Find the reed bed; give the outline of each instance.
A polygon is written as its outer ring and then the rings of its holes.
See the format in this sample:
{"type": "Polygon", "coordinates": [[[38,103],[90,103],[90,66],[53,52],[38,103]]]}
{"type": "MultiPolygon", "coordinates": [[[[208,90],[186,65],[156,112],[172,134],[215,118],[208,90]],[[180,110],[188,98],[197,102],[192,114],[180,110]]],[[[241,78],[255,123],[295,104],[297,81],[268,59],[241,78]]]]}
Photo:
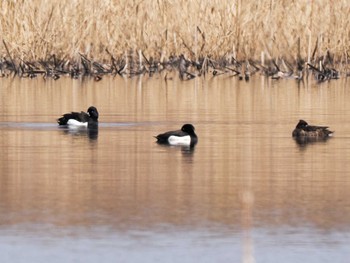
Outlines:
{"type": "Polygon", "coordinates": [[[179,69],[181,77],[187,79],[199,74],[195,71],[211,68],[213,72],[229,72],[246,76],[258,70],[272,76],[281,76],[292,71],[292,75],[306,67],[323,76],[326,66],[329,70],[338,67],[337,72],[347,72],[350,43],[350,2],[346,0],[294,0],[227,1],[215,0],[189,1],[185,0],[137,0],[102,0],[98,1],[88,0],[34,0],[30,1],[18,0],[6,0],[0,2],[0,39],[1,69],[3,74],[7,70],[34,75],[44,71],[47,76],[67,72],[73,76],[81,74],[134,73],[152,72],[152,67],[158,71],[171,66],[179,69]]]}

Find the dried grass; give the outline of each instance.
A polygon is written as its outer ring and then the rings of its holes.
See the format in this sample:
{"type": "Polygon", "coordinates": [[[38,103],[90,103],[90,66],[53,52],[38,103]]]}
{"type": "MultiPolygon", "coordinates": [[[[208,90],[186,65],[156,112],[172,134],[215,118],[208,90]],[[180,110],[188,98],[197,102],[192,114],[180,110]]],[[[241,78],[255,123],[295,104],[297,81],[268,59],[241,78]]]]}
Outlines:
{"type": "MultiPolygon", "coordinates": [[[[102,62],[111,58],[104,50],[108,49],[115,57],[122,56],[129,50],[141,50],[149,58],[162,59],[174,55],[185,54],[193,59],[202,56],[210,56],[217,59],[229,54],[239,59],[253,59],[260,60],[262,51],[268,59],[282,57],[289,59],[295,59],[299,56],[305,59],[311,56],[317,40],[316,56],[322,56],[328,50],[334,54],[337,60],[347,59],[350,43],[350,2],[346,0],[333,1],[329,0],[260,0],[254,1],[188,0],[143,0],[134,1],[126,0],[58,0],[54,1],[48,0],[5,0],[0,2],[0,40],[6,42],[12,55],[23,60],[35,60],[44,59],[53,54],[62,57],[75,58],[79,52],[102,62]]],[[[5,46],[1,45],[0,54],[6,56],[5,46]]]]}

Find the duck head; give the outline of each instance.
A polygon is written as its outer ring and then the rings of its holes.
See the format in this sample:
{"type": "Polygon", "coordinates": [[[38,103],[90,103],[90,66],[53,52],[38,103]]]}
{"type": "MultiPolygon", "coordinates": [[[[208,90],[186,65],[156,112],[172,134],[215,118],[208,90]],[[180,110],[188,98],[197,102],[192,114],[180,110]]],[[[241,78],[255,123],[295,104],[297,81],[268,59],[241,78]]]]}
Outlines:
{"type": "Polygon", "coordinates": [[[99,114],[96,108],[97,107],[92,106],[90,107],[89,107],[87,111],[89,115],[91,118],[92,119],[96,121],[97,121],[97,120],[99,116],[99,114]]]}
{"type": "Polygon", "coordinates": [[[299,121],[296,127],[298,129],[302,129],[306,128],[307,125],[308,127],[308,123],[307,122],[303,120],[299,120],[299,121]]]}
{"type": "Polygon", "coordinates": [[[193,125],[191,124],[184,124],[181,129],[182,131],[187,133],[190,134],[194,134],[195,129],[193,125]]]}

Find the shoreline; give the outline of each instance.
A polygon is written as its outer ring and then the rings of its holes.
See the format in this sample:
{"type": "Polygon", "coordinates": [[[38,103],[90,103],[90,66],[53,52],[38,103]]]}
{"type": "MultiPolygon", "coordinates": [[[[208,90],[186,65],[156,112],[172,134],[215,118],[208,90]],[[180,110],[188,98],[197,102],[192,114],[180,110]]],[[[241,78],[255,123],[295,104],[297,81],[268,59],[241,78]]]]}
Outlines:
{"type": "MultiPolygon", "coordinates": [[[[218,59],[212,59],[211,56],[201,57],[195,60],[186,57],[182,54],[178,56],[171,56],[166,59],[156,60],[152,58],[147,58],[142,51],[134,52],[130,51],[126,52],[124,56],[116,58],[106,48],[106,53],[110,56],[110,60],[104,63],[88,58],[86,55],[79,53],[78,59],[73,60],[65,58],[60,58],[55,55],[50,56],[47,60],[29,61],[12,57],[9,52],[0,61],[0,77],[7,77],[16,76],[22,78],[34,78],[38,77],[49,78],[56,80],[63,76],[68,76],[74,79],[85,77],[91,77],[97,82],[107,75],[132,77],[146,74],[151,77],[155,74],[163,72],[170,72],[177,71],[178,75],[181,80],[188,80],[205,75],[219,76],[224,74],[248,81],[252,75],[259,74],[274,79],[288,79],[303,80],[306,76],[313,75],[317,82],[321,82],[350,76],[349,62],[345,61],[334,61],[333,55],[329,52],[324,56],[314,58],[312,57],[310,62],[300,58],[295,61],[288,61],[282,58],[276,59],[265,60],[262,54],[262,61],[256,61],[251,59],[239,61],[230,54],[218,59]]],[[[8,51],[5,41],[3,42],[7,50],[8,51]]],[[[167,73],[164,79],[167,80],[167,73]]]]}

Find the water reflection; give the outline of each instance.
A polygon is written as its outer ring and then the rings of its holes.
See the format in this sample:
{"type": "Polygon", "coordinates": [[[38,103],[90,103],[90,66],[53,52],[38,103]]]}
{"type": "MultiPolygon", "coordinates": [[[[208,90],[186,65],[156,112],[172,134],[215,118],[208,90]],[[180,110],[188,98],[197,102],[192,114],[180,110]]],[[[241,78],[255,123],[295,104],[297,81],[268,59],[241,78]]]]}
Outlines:
{"type": "Polygon", "coordinates": [[[163,148],[165,151],[174,152],[172,153],[180,151],[186,162],[191,163],[193,162],[193,157],[195,152],[196,146],[196,145],[191,146],[177,145],[176,146],[162,143],[156,142],[157,146],[163,148]]]}
{"type": "Polygon", "coordinates": [[[332,137],[308,137],[305,136],[301,137],[295,137],[293,138],[297,144],[298,145],[303,148],[303,147],[307,147],[305,146],[317,143],[326,143],[332,137]]]}
{"type": "Polygon", "coordinates": [[[181,146],[181,151],[184,156],[190,156],[194,154],[196,146],[181,146]]]}
{"type": "Polygon", "coordinates": [[[68,127],[61,126],[57,127],[62,130],[65,134],[69,134],[75,136],[86,136],[91,140],[97,140],[98,138],[98,133],[99,129],[98,124],[93,124],[95,125],[91,125],[88,127],[72,127],[68,126],[68,127]]]}
{"type": "MultiPolygon", "coordinates": [[[[264,259],[278,258],[285,262],[297,262],[296,257],[289,259],[290,251],[301,251],[307,262],[320,262],[325,253],[320,247],[327,247],[327,253],[350,256],[348,250],[342,250],[350,241],[350,183],[348,174],[350,170],[350,123],[350,91],[343,82],[325,83],[316,87],[309,83],[299,87],[292,81],[272,81],[253,77],[249,83],[223,77],[197,79],[179,83],[176,77],[164,83],[163,79],[122,79],[117,77],[97,82],[81,82],[63,78],[58,82],[34,80],[0,80],[1,103],[0,108],[0,235],[5,245],[12,238],[27,241],[24,236],[48,236],[49,241],[70,239],[70,244],[75,244],[79,235],[89,241],[85,251],[61,249],[62,255],[81,256],[87,250],[92,251],[103,242],[104,256],[117,251],[125,255],[125,262],[139,252],[139,258],[135,262],[153,262],[148,258],[144,260],[143,256],[148,253],[158,259],[175,250],[182,255],[199,248],[196,253],[185,257],[191,263],[206,251],[207,262],[250,262],[254,260],[272,262],[264,259]],[[55,122],[57,114],[68,108],[84,108],[88,105],[96,105],[100,113],[100,129],[75,131],[59,128],[55,122]],[[337,136],[328,141],[292,141],[290,131],[293,121],[301,116],[327,123],[337,131],[337,136]],[[187,122],[196,123],[201,142],[194,147],[158,145],[152,136],[167,127],[176,127],[187,122]],[[42,231],[43,226],[48,226],[49,231],[42,231]],[[329,239],[333,250],[329,252],[329,239]]],[[[46,251],[42,242],[33,246],[38,251],[46,251]]],[[[50,261],[50,254],[41,261],[50,261]]]]}

